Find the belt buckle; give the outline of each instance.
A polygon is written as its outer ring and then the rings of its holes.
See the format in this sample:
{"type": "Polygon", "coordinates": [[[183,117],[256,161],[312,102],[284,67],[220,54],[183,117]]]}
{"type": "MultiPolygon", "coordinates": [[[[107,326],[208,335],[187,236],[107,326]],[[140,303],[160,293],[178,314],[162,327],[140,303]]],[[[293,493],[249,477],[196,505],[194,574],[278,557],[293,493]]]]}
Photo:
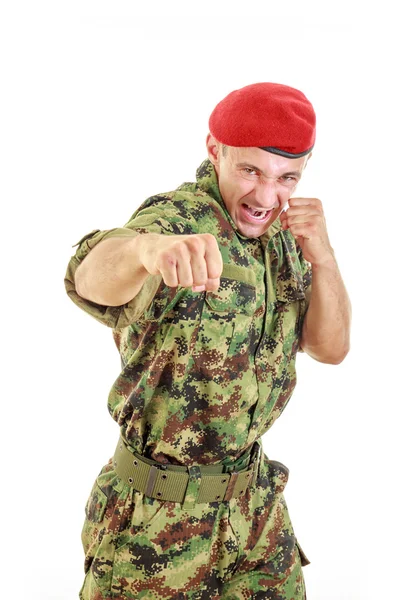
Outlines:
{"type": "Polygon", "coordinates": [[[223,473],[227,473],[229,474],[233,472],[235,468],[234,465],[224,465],[223,473]]]}
{"type": "Polygon", "coordinates": [[[148,473],[147,480],[145,484],[145,495],[150,497],[154,497],[153,494],[154,489],[157,477],[159,472],[167,470],[167,465],[160,463],[155,465],[147,465],[150,467],[148,473]]]}
{"type": "Polygon", "coordinates": [[[157,476],[159,469],[157,466],[151,464],[148,474],[147,480],[145,486],[145,492],[144,492],[146,496],[152,497],[153,492],[156,481],[157,476]]]}
{"type": "Polygon", "coordinates": [[[224,495],[223,501],[227,501],[231,500],[236,482],[239,475],[239,472],[235,471],[230,472],[230,477],[229,482],[224,495]]]}

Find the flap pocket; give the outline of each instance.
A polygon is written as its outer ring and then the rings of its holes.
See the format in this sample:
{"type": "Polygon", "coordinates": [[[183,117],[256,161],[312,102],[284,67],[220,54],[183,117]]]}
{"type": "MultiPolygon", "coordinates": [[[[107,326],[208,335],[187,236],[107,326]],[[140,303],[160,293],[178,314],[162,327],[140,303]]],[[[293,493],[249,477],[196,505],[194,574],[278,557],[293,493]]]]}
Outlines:
{"type": "Polygon", "coordinates": [[[187,288],[178,287],[176,288],[167,287],[160,276],[151,276],[145,282],[149,282],[154,279],[154,286],[158,286],[157,290],[153,293],[153,297],[143,314],[144,320],[149,321],[158,321],[164,318],[166,314],[174,308],[176,308],[178,315],[177,319],[181,318],[186,320],[195,318],[196,314],[195,306],[199,303],[199,295],[193,293],[187,288]]]}
{"type": "Polygon", "coordinates": [[[105,493],[101,490],[96,481],[91,491],[90,495],[86,504],[85,509],[86,518],[91,522],[100,523],[103,519],[107,503],[107,497],[105,493]]]}
{"type": "Polygon", "coordinates": [[[297,273],[294,271],[290,271],[285,273],[281,273],[278,277],[276,283],[276,299],[281,302],[286,302],[288,303],[297,301],[305,298],[305,294],[301,272],[297,273]]]}
{"type": "Polygon", "coordinates": [[[254,272],[247,268],[229,264],[224,264],[218,290],[213,292],[192,292],[190,288],[171,288],[165,285],[161,277],[157,275],[159,286],[151,302],[144,313],[144,319],[153,321],[160,320],[172,309],[176,307],[179,318],[186,320],[195,320],[199,316],[204,297],[207,304],[212,310],[221,313],[242,313],[252,316],[255,310],[256,302],[256,280],[254,272]]]}
{"type": "Polygon", "coordinates": [[[221,277],[219,289],[212,292],[206,292],[205,298],[206,302],[211,309],[217,312],[232,313],[243,313],[251,316],[254,314],[256,305],[256,289],[253,285],[234,279],[230,279],[225,277],[221,277]]]}

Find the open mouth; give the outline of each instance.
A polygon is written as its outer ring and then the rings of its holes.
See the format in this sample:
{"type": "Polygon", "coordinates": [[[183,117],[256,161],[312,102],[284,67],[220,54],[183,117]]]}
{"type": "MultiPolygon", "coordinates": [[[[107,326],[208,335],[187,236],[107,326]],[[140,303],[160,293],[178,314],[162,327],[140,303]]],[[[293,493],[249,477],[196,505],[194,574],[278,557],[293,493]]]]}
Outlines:
{"type": "Polygon", "coordinates": [[[242,204],[242,208],[246,216],[246,218],[252,222],[263,222],[267,220],[272,212],[272,210],[258,210],[246,204],[242,204]]]}

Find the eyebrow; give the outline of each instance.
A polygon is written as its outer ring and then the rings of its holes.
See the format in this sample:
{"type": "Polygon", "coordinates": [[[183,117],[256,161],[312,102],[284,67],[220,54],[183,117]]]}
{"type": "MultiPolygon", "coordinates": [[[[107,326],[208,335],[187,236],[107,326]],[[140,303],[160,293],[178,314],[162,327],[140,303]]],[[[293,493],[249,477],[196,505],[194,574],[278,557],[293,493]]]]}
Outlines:
{"type": "MultiPolygon", "coordinates": [[[[245,167],[253,169],[260,172],[261,173],[265,176],[266,176],[265,172],[263,170],[256,166],[248,163],[237,163],[237,167],[241,168],[245,167]]],[[[286,172],[281,174],[280,177],[285,176],[294,176],[301,177],[301,172],[299,171],[289,171],[291,172],[286,172]]]]}

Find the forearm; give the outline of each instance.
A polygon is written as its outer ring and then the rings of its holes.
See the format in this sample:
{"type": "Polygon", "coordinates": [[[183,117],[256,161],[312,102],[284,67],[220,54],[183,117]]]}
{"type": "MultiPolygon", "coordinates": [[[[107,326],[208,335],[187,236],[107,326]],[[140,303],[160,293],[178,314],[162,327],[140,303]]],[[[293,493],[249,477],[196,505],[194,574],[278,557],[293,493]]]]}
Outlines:
{"type": "Polygon", "coordinates": [[[332,260],[320,265],[312,267],[312,290],[308,309],[303,324],[301,343],[302,349],[318,361],[333,364],[338,364],[344,359],[349,350],[350,343],[351,304],[336,261],[332,256],[332,260]]]}
{"type": "Polygon", "coordinates": [[[77,293],[82,297],[97,304],[108,306],[120,306],[128,302],[138,294],[149,274],[143,266],[139,258],[139,246],[142,235],[130,238],[114,237],[102,240],[92,249],[79,266],[75,274],[75,284],[77,293]]]}

